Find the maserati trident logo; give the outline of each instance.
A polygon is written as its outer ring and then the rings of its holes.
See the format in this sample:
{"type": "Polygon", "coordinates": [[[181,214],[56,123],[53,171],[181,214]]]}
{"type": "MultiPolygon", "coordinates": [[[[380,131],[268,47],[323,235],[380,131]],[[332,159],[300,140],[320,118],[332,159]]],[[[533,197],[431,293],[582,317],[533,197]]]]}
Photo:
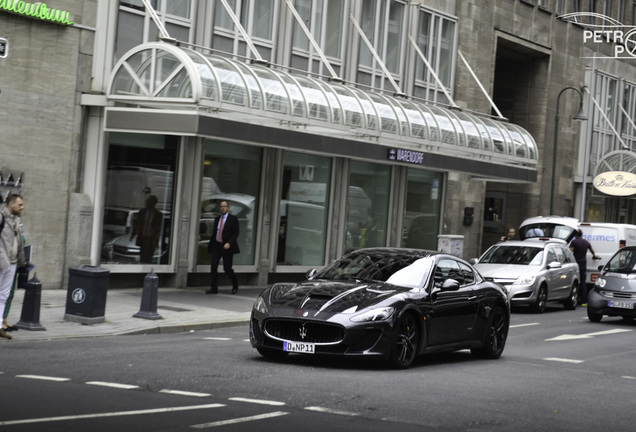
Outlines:
{"type": "Polygon", "coordinates": [[[300,327],[299,332],[301,340],[304,340],[307,335],[307,328],[306,330],[305,325],[303,322],[301,329],[300,327]]]}

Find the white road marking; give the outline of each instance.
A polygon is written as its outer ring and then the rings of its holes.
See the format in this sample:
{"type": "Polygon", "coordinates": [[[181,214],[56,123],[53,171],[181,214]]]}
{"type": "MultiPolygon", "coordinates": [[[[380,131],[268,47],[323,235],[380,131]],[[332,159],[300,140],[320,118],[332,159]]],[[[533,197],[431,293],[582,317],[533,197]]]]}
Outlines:
{"type": "Polygon", "coordinates": [[[327,408],[321,407],[309,406],[311,407],[305,407],[305,410],[320,412],[331,414],[341,415],[352,416],[356,416],[360,415],[358,413],[342,411],[335,410],[327,408]]]}
{"type": "Polygon", "coordinates": [[[517,328],[522,327],[533,326],[540,325],[540,323],[528,323],[524,324],[510,325],[509,328],[517,328]]]}
{"type": "Polygon", "coordinates": [[[96,381],[92,381],[90,382],[86,382],[86,384],[113,388],[124,389],[136,389],[140,386],[124,384],[107,382],[96,381]]]}
{"type": "Polygon", "coordinates": [[[192,428],[201,429],[240,423],[259,420],[277,417],[290,414],[287,412],[275,412],[264,414],[227,420],[195,425],[189,426],[192,428]]]}
{"type": "Polygon", "coordinates": [[[566,334],[555,337],[555,338],[547,339],[544,341],[561,341],[566,340],[587,339],[592,338],[595,336],[607,335],[628,332],[633,331],[630,329],[613,329],[604,331],[585,334],[577,335],[566,334]]]}
{"type": "Polygon", "coordinates": [[[544,360],[550,361],[563,362],[568,363],[572,363],[577,364],[582,363],[585,361],[572,359],[558,358],[544,358],[544,360]]]}
{"type": "Polygon", "coordinates": [[[207,397],[211,396],[211,394],[203,393],[192,392],[175,390],[164,389],[159,391],[159,393],[163,393],[177,395],[189,396],[198,397],[207,397]]]}
{"type": "Polygon", "coordinates": [[[265,400],[255,399],[251,399],[239,397],[232,397],[234,398],[229,398],[229,400],[243,402],[258,404],[276,406],[282,406],[286,404],[283,402],[265,400]]]}
{"type": "Polygon", "coordinates": [[[636,377],[630,376],[621,376],[621,378],[628,379],[636,379],[636,377]]]}
{"type": "Polygon", "coordinates": [[[70,378],[52,377],[48,376],[30,375],[16,375],[17,378],[35,379],[42,380],[55,381],[57,382],[70,381],[70,378]]]}
{"type": "Polygon", "coordinates": [[[228,341],[232,340],[232,338],[216,337],[207,337],[203,339],[207,340],[224,341],[228,341]]]}
{"type": "Polygon", "coordinates": [[[0,421],[0,426],[24,424],[43,423],[47,422],[73,420],[96,418],[115,417],[137,415],[142,415],[160,413],[214,408],[224,407],[224,404],[211,404],[175,407],[128,411],[79,415],[69,416],[52,417],[35,419],[31,419],[4,421],[0,421]]]}

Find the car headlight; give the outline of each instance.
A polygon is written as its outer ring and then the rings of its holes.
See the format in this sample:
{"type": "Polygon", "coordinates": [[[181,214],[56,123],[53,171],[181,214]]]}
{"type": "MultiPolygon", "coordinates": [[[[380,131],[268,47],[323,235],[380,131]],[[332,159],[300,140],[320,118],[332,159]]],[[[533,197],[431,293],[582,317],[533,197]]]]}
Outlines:
{"type": "Polygon", "coordinates": [[[259,296],[255,303],[253,308],[257,311],[262,314],[267,314],[268,310],[266,303],[262,296],[259,296]]]}
{"type": "Polygon", "coordinates": [[[596,285],[602,288],[606,285],[606,280],[604,278],[600,277],[596,279],[596,285]]]}
{"type": "Polygon", "coordinates": [[[391,307],[386,307],[382,308],[378,308],[368,311],[361,313],[349,319],[354,322],[367,322],[380,321],[388,319],[393,313],[395,309],[391,307]]]}
{"type": "Polygon", "coordinates": [[[536,276],[532,275],[523,275],[513,282],[514,285],[531,285],[535,282],[536,276]]]}

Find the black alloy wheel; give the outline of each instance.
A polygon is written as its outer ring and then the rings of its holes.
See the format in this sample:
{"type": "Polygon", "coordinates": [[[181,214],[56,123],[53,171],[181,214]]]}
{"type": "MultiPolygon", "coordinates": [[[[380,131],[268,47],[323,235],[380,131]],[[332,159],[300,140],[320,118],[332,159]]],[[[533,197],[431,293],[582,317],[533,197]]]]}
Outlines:
{"type": "Polygon", "coordinates": [[[394,338],[390,355],[389,362],[392,367],[399,369],[405,369],[411,366],[417,354],[419,346],[419,328],[416,319],[412,313],[405,313],[398,321],[395,326],[394,333],[394,338]]]}
{"type": "Polygon", "coordinates": [[[471,349],[471,352],[474,356],[487,359],[496,359],[500,357],[503,352],[507,338],[509,326],[508,317],[504,309],[500,306],[495,306],[491,312],[490,317],[490,322],[483,347],[471,349]]]}

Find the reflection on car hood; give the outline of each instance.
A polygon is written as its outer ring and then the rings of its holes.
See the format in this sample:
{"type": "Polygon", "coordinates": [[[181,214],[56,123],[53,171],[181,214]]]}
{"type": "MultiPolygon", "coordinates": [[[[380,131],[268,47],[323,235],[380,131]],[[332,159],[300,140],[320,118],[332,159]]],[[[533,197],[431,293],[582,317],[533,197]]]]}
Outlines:
{"type": "Polygon", "coordinates": [[[503,264],[479,264],[479,263],[474,266],[482,276],[489,278],[508,279],[516,279],[521,276],[529,273],[534,274],[538,273],[540,267],[536,266],[503,264]]]}
{"type": "Polygon", "coordinates": [[[272,286],[269,297],[269,304],[274,307],[291,308],[298,310],[312,310],[333,313],[353,313],[374,305],[385,299],[394,295],[410,291],[410,289],[374,281],[369,282],[349,281],[330,281],[314,280],[296,284],[282,283],[272,286]]]}

